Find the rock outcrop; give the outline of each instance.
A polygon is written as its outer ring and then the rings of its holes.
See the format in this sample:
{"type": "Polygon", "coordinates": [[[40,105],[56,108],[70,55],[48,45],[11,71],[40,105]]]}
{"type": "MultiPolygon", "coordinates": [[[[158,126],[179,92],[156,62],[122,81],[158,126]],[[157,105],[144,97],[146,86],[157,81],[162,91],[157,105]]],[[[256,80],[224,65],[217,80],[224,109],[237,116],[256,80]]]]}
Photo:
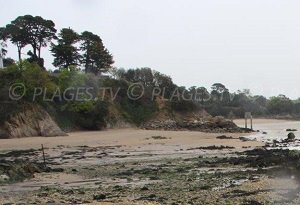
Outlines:
{"type": "Polygon", "coordinates": [[[43,136],[47,137],[60,136],[66,136],[67,134],[61,130],[48,113],[41,107],[37,105],[27,105],[19,112],[13,116],[1,125],[0,126],[0,138],[16,138],[36,136],[43,136]]]}
{"type": "Polygon", "coordinates": [[[182,120],[174,119],[162,120],[154,119],[156,120],[151,120],[141,126],[143,129],[154,130],[189,130],[193,131],[212,132],[243,132],[248,131],[239,127],[236,124],[229,120],[227,120],[222,117],[207,117],[209,118],[204,118],[200,120],[182,120]]]}

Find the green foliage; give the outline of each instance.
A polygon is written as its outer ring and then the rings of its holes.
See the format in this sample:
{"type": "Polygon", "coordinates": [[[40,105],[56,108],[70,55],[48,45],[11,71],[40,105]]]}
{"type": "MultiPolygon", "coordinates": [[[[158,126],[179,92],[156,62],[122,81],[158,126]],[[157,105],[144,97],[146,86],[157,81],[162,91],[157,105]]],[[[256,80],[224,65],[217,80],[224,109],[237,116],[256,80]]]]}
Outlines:
{"type": "Polygon", "coordinates": [[[76,65],[75,66],[79,64],[80,56],[78,50],[74,44],[76,44],[80,39],[79,35],[76,32],[69,28],[63,28],[60,32],[58,36],[59,36],[57,45],[53,44],[51,44],[51,52],[53,53],[54,59],[53,65],[60,68],[67,68],[72,65],[76,65]]]}
{"type": "Polygon", "coordinates": [[[221,94],[229,90],[225,87],[226,86],[220,83],[214,83],[211,88],[213,92],[214,91],[215,91],[219,94],[221,94]]]}
{"type": "Polygon", "coordinates": [[[10,24],[6,25],[6,27],[1,29],[1,35],[3,40],[9,39],[10,40],[12,44],[16,45],[18,50],[18,56],[20,62],[21,60],[21,53],[23,48],[27,45],[29,40],[28,37],[28,33],[27,29],[23,29],[21,28],[25,28],[26,25],[21,21],[15,21],[10,24]]]}
{"type": "Polygon", "coordinates": [[[71,113],[75,118],[75,122],[79,127],[90,130],[98,130],[104,128],[105,128],[106,124],[105,119],[108,113],[108,102],[88,100],[90,101],[81,101],[83,102],[75,101],[69,102],[66,107],[66,111],[67,113],[71,113]]]}
{"type": "Polygon", "coordinates": [[[52,98],[54,92],[56,91],[57,87],[55,83],[51,81],[50,76],[49,78],[49,73],[41,69],[40,66],[34,63],[30,63],[25,61],[22,65],[22,74],[20,80],[19,78],[19,82],[24,84],[26,88],[26,92],[25,97],[28,101],[30,101],[34,99],[41,102],[43,101],[44,96],[39,96],[38,98],[34,97],[34,93],[37,92],[36,89],[43,89],[45,94],[45,97],[47,97],[47,99],[52,98]]]}
{"type": "MultiPolygon", "coordinates": [[[[15,102],[18,104],[24,102],[35,102],[43,105],[48,110],[49,107],[55,107],[55,111],[52,110],[51,113],[63,127],[69,127],[73,128],[77,127],[87,129],[102,129],[105,125],[105,120],[108,110],[108,104],[105,102],[93,100],[85,100],[86,96],[80,96],[79,101],[66,101],[64,100],[57,102],[51,100],[47,103],[42,99],[52,99],[58,88],[62,92],[66,89],[72,87],[77,88],[75,87],[85,86],[89,83],[94,82],[96,85],[98,81],[93,81],[91,76],[77,71],[73,69],[65,69],[58,73],[57,76],[50,76],[49,73],[41,69],[37,64],[24,61],[21,66],[15,65],[10,66],[4,69],[0,70],[0,78],[4,80],[0,82],[1,93],[0,91],[0,96],[4,95],[6,98],[0,98],[0,100],[8,100],[8,88],[15,83],[23,83],[27,91],[21,101],[15,102]],[[37,87],[43,89],[43,94],[34,97],[37,87]]],[[[0,111],[2,122],[8,119],[8,115],[3,115],[7,110],[11,115],[13,112],[9,110],[17,110],[16,104],[11,104],[13,109],[6,108],[5,110],[0,111]]]]}
{"type": "Polygon", "coordinates": [[[144,122],[148,120],[152,117],[154,113],[158,111],[158,107],[157,104],[149,99],[143,99],[141,100],[134,101],[132,100],[122,100],[120,104],[122,111],[123,116],[129,121],[135,123],[133,124],[139,125],[144,122]]]}
{"type": "MultiPolygon", "coordinates": [[[[38,16],[25,15],[18,17],[10,23],[0,29],[0,41],[5,46],[7,39],[18,48],[19,64],[14,63],[14,59],[4,58],[4,64],[7,68],[0,70],[0,100],[7,100],[9,87],[15,83],[22,83],[27,88],[23,101],[34,101],[47,107],[53,107],[58,111],[53,113],[64,126],[79,127],[89,129],[101,129],[105,124],[105,117],[108,113],[108,102],[118,106],[123,115],[130,121],[139,124],[150,118],[158,109],[156,98],[171,100],[167,104],[171,110],[184,112],[197,110],[199,108],[203,108],[213,115],[233,115],[242,117],[246,111],[251,112],[255,115],[278,114],[291,114],[300,112],[300,100],[294,101],[282,95],[267,100],[264,96],[252,96],[249,90],[245,89],[236,93],[231,93],[226,86],[220,83],[214,83],[209,91],[204,87],[198,87],[194,86],[188,89],[178,86],[173,82],[171,77],[146,67],[126,70],[122,69],[111,68],[113,62],[113,57],[105,47],[100,36],[88,31],[84,31],[80,35],[70,28],[63,28],[57,36],[54,22],[38,16]],[[97,97],[100,86],[112,88],[105,96],[105,102],[97,100],[88,100],[86,93],[80,96],[81,101],[55,101],[47,104],[41,99],[46,97],[51,99],[58,89],[63,92],[70,88],[87,87],[95,88],[93,95],[97,97]],[[42,48],[56,38],[58,43],[51,43],[51,51],[54,57],[53,65],[60,69],[50,74],[43,70],[43,60],[40,55],[42,48]],[[133,83],[141,83],[144,87],[144,96],[138,100],[129,100],[127,94],[127,88],[133,83]],[[31,57],[22,63],[21,59],[22,49],[29,44],[33,49],[27,53],[31,57]],[[97,78],[97,74],[109,71],[115,79],[109,78],[104,80],[97,78]],[[46,94],[33,98],[37,88],[42,88],[46,94]],[[153,98],[152,94],[153,88],[158,88],[162,91],[153,98]],[[176,88],[179,93],[179,97],[173,95],[176,88]],[[80,72],[79,66],[84,67],[85,73],[80,72]],[[113,102],[111,97],[116,97],[113,102]]],[[[2,55],[6,53],[6,48],[0,51],[2,55]]]]}
{"type": "Polygon", "coordinates": [[[44,69],[44,60],[41,56],[41,49],[47,46],[53,39],[57,39],[57,43],[58,44],[51,44],[51,51],[54,57],[53,65],[60,68],[68,68],[71,66],[84,65],[85,71],[88,73],[92,73],[97,74],[103,72],[107,72],[111,67],[114,62],[113,57],[103,44],[102,40],[99,36],[88,31],[85,31],[80,35],[70,28],[64,28],[60,31],[58,39],[56,35],[55,23],[53,21],[45,19],[39,16],[26,15],[18,17],[9,24],[0,28],[0,40],[4,42],[10,40],[12,44],[17,45],[19,62],[22,62],[22,49],[29,44],[33,49],[26,54],[30,56],[27,60],[30,62],[36,62],[44,69]],[[80,42],[79,49],[75,46],[80,42]],[[81,51],[82,55],[78,52],[81,51]]]}
{"type": "Polygon", "coordinates": [[[35,60],[39,60],[41,56],[40,57],[41,52],[41,48],[47,46],[47,43],[51,41],[55,36],[56,31],[54,22],[50,20],[46,20],[39,16],[34,17],[30,15],[26,15],[24,16],[19,16],[9,24],[7,24],[5,28],[2,32],[5,39],[10,39],[11,42],[17,46],[18,50],[19,61],[21,61],[21,50],[27,45],[31,45],[33,50],[31,59],[35,60]]]}
{"type": "MultiPolygon", "coordinates": [[[[127,81],[122,79],[118,80],[114,79],[107,79],[103,82],[103,86],[112,88],[113,94],[113,96],[116,95],[116,97],[113,102],[113,103],[119,107],[119,110],[122,114],[124,118],[133,123],[137,125],[139,125],[152,117],[154,113],[158,111],[158,106],[155,101],[154,102],[151,98],[151,94],[150,94],[146,91],[145,90],[145,94],[141,99],[135,100],[130,100],[127,95],[127,90],[130,84],[131,83],[127,81]]],[[[108,92],[108,97],[110,100],[112,96],[108,92]]]]}
{"type": "Polygon", "coordinates": [[[11,58],[5,58],[4,57],[3,62],[4,67],[6,67],[16,64],[14,60],[11,58]]]}
{"type": "Polygon", "coordinates": [[[108,70],[114,62],[112,56],[106,48],[105,48],[101,39],[98,35],[92,33],[92,32],[85,31],[81,34],[80,38],[82,42],[80,48],[83,53],[82,58],[82,64],[83,62],[85,68],[85,72],[90,72],[96,74],[104,72],[107,72],[108,70]]]}
{"type": "Polygon", "coordinates": [[[267,107],[268,111],[272,114],[284,114],[291,113],[293,110],[293,103],[290,99],[283,95],[280,95],[276,97],[271,97],[269,101],[267,103],[267,107]]]}
{"type": "Polygon", "coordinates": [[[0,78],[3,79],[0,83],[0,88],[2,88],[2,97],[4,92],[8,98],[8,90],[10,86],[14,85],[17,83],[24,85],[25,91],[21,88],[19,90],[15,90],[21,95],[24,91],[25,93],[23,100],[31,101],[42,101],[43,96],[36,97],[38,98],[33,97],[36,90],[40,88],[46,90],[49,95],[44,97],[49,97],[55,91],[56,87],[55,83],[50,80],[49,75],[46,71],[42,70],[37,64],[33,63],[34,64],[24,61],[21,67],[17,65],[12,65],[0,71],[0,78]]]}
{"type": "Polygon", "coordinates": [[[171,108],[175,111],[184,112],[188,112],[196,110],[196,104],[191,101],[187,101],[181,100],[179,101],[172,101],[171,104],[171,108]]]}
{"type": "Polygon", "coordinates": [[[0,84],[0,88],[4,88],[4,87],[8,86],[16,81],[21,78],[22,71],[17,65],[13,65],[6,68],[0,70],[0,80],[1,78],[0,84]]]}
{"type": "Polygon", "coordinates": [[[87,75],[84,74],[80,72],[78,72],[78,70],[73,67],[68,67],[70,68],[61,69],[56,76],[55,80],[58,86],[61,90],[61,91],[65,91],[67,88],[74,87],[84,86],[87,80],[87,75]]]}
{"type": "Polygon", "coordinates": [[[127,91],[129,86],[128,82],[125,81],[121,79],[120,80],[112,79],[108,78],[103,81],[103,85],[102,86],[107,88],[111,88],[111,91],[109,90],[107,94],[109,95],[108,98],[116,98],[115,101],[118,102],[122,100],[127,98],[127,91]],[[112,93],[110,92],[112,91],[112,93]]]}
{"type": "Polygon", "coordinates": [[[10,116],[12,116],[16,114],[23,109],[21,103],[12,102],[8,103],[1,101],[1,96],[0,99],[0,125],[2,124],[10,118],[10,116]]]}
{"type": "Polygon", "coordinates": [[[185,112],[194,111],[196,108],[196,104],[192,97],[193,97],[195,93],[189,92],[185,92],[187,91],[185,87],[179,87],[175,89],[174,90],[169,99],[170,99],[170,103],[171,107],[174,111],[185,112]]]}

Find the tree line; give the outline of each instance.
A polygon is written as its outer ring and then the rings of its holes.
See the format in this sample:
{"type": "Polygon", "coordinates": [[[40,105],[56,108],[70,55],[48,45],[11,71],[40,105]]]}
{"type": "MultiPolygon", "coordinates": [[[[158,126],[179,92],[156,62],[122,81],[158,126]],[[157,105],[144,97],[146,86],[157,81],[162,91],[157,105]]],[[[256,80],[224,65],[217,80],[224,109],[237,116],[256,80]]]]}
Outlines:
{"type": "MultiPolygon", "coordinates": [[[[57,32],[54,22],[38,16],[25,15],[18,17],[9,24],[0,28],[0,40],[3,48],[0,52],[6,55],[5,45],[9,41],[17,47],[19,63],[14,63],[13,59],[5,58],[6,69],[0,69],[0,103],[9,101],[8,95],[11,84],[23,82],[27,91],[22,100],[15,103],[2,103],[0,111],[0,124],[6,120],[12,113],[16,112],[22,103],[34,103],[41,105],[53,116],[61,127],[68,129],[78,128],[89,129],[102,129],[106,123],[116,121],[121,116],[131,122],[139,125],[149,119],[161,109],[165,109],[169,112],[191,112],[203,109],[213,116],[220,115],[230,117],[243,117],[245,112],[251,112],[256,116],[269,116],[280,115],[300,118],[300,100],[292,100],[283,95],[269,98],[259,95],[252,95],[248,89],[232,93],[223,83],[215,83],[209,88],[202,86],[193,86],[189,88],[175,84],[171,77],[150,68],[120,69],[112,67],[113,57],[105,47],[100,37],[92,32],[86,31],[79,34],[70,28],[64,28],[57,32]],[[50,97],[56,94],[57,87],[64,93],[70,87],[95,87],[93,88],[109,87],[115,90],[121,89],[113,103],[108,99],[96,98],[92,100],[85,100],[89,96],[81,95],[82,101],[73,101],[54,99],[50,102],[44,102],[40,95],[33,101],[33,94],[36,87],[46,88],[50,97]],[[50,45],[50,50],[54,57],[53,65],[59,69],[55,76],[44,69],[44,61],[42,57],[42,49],[50,45]],[[145,89],[143,97],[137,100],[129,99],[126,92],[133,83],[142,83],[145,89]],[[23,60],[22,51],[28,45],[32,49],[28,52],[29,58],[23,60]],[[111,75],[107,78],[99,78],[94,76],[100,73],[109,71],[111,75]],[[153,99],[153,88],[159,88],[164,91],[153,99]],[[171,99],[161,108],[159,98],[171,99]],[[181,93],[179,98],[172,98],[175,90],[181,93]],[[86,73],[81,72],[78,68],[82,68],[86,73]],[[115,109],[118,112],[110,112],[115,109]],[[186,100],[192,96],[191,100],[186,100]]],[[[94,95],[99,95],[97,88],[94,95]]]]}
{"type": "MultiPolygon", "coordinates": [[[[89,31],[85,31],[80,34],[69,28],[62,28],[57,35],[54,21],[45,19],[39,16],[25,15],[18,17],[5,26],[0,28],[0,39],[2,42],[2,55],[5,55],[7,51],[5,48],[7,46],[6,42],[9,41],[17,47],[18,57],[18,61],[22,63],[22,51],[27,46],[31,46],[31,50],[26,54],[30,57],[26,59],[30,62],[35,62],[43,68],[44,68],[44,60],[41,55],[42,49],[50,45],[50,50],[54,58],[53,65],[59,69],[73,67],[71,66],[82,67],[86,73],[92,73],[97,74],[108,71],[108,70],[114,62],[113,57],[103,43],[101,37],[89,31]]],[[[12,59],[7,58],[3,61],[7,64],[13,63],[12,59]]]]}
{"type": "Polygon", "coordinates": [[[220,115],[230,117],[243,117],[245,112],[252,112],[253,115],[266,117],[268,116],[273,117],[277,115],[282,117],[299,118],[300,108],[300,99],[293,100],[282,94],[268,98],[261,95],[253,95],[249,89],[239,90],[235,92],[231,92],[226,86],[221,83],[215,83],[208,88],[201,86],[194,86],[187,88],[183,86],[178,86],[173,82],[171,77],[148,68],[139,68],[135,69],[116,69],[112,72],[114,77],[119,80],[124,80],[127,82],[142,82],[148,93],[156,87],[164,89],[163,98],[170,99],[174,95],[174,91],[181,93],[179,100],[177,97],[168,102],[171,108],[176,111],[195,111],[200,109],[204,109],[209,113],[214,116],[220,115]]]}

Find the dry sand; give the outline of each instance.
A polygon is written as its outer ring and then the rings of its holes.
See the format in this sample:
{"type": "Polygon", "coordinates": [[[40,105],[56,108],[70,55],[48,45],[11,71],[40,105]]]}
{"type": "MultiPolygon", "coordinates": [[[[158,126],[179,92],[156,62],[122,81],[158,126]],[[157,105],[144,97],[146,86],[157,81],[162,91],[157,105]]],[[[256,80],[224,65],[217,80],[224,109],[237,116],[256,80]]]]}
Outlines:
{"type": "MultiPolygon", "coordinates": [[[[259,142],[243,142],[237,139],[229,140],[224,140],[216,139],[216,137],[223,134],[237,138],[247,134],[237,133],[207,133],[192,131],[170,131],[148,130],[144,130],[132,128],[128,128],[124,129],[116,129],[101,131],[89,131],[73,132],[69,133],[69,136],[63,137],[35,137],[12,139],[0,139],[0,150],[4,150],[40,148],[42,143],[45,147],[52,148],[61,145],[74,147],[72,146],[107,146],[126,145],[136,147],[142,146],[157,141],[152,139],[152,136],[161,136],[167,138],[158,141],[161,143],[165,143],[171,145],[201,146],[207,146],[214,145],[218,146],[222,145],[227,146],[233,146],[237,148],[245,146],[258,146],[263,145],[259,142]]],[[[260,125],[260,127],[266,124],[274,124],[288,122],[285,120],[261,119],[254,119],[253,121],[254,125],[260,125]]],[[[234,121],[234,122],[240,126],[244,126],[244,119],[239,119],[234,121]]]]}
{"type": "Polygon", "coordinates": [[[108,146],[125,145],[134,147],[138,147],[152,143],[154,147],[156,142],[163,143],[170,145],[183,145],[195,147],[198,146],[207,146],[214,145],[218,146],[222,145],[227,146],[233,146],[237,148],[244,146],[258,146],[262,144],[259,142],[242,142],[237,138],[246,134],[232,133],[207,133],[191,131],[167,131],[147,130],[135,129],[131,128],[129,129],[118,129],[102,131],[76,132],[69,133],[69,136],[63,137],[35,137],[12,139],[0,139],[0,150],[25,149],[36,149],[41,147],[41,144],[48,148],[52,148],[59,145],[70,146],[83,146],[85,145],[90,147],[97,146],[108,146]],[[225,140],[216,139],[217,136],[224,135],[235,137],[237,139],[225,140]],[[167,139],[156,140],[152,138],[154,136],[160,136],[167,139]]]}

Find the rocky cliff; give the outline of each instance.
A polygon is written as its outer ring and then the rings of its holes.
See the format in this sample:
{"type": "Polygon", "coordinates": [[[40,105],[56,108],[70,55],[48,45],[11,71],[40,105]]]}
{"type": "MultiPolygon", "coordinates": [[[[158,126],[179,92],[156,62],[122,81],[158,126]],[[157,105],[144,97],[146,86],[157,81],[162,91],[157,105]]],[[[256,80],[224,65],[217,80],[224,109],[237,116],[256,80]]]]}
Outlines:
{"type": "Polygon", "coordinates": [[[0,125],[0,138],[16,138],[36,136],[43,136],[47,137],[58,136],[66,136],[67,134],[61,130],[48,113],[41,107],[37,105],[26,105],[21,111],[16,114],[12,116],[5,122],[0,125]]]}

